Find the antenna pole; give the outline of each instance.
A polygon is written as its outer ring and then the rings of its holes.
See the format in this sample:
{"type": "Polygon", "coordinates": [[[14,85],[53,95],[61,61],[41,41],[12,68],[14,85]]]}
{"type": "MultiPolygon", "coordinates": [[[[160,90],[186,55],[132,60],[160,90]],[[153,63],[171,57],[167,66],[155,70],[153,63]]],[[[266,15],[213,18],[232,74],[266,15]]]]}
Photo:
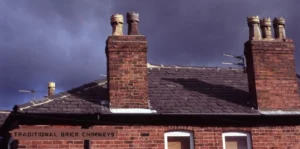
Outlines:
{"type": "Polygon", "coordinates": [[[238,63],[230,63],[222,62],[222,64],[236,65],[239,66],[243,67],[244,71],[245,72],[246,72],[245,59],[243,55],[239,56],[236,56],[227,54],[223,54],[224,56],[236,58],[238,60],[242,62],[238,63]]]}
{"type": "Polygon", "coordinates": [[[26,93],[31,93],[33,95],[33,99],[35,99],[35,95],[36,91],[34,90],[19,90],[19,92],[26,93]]]}

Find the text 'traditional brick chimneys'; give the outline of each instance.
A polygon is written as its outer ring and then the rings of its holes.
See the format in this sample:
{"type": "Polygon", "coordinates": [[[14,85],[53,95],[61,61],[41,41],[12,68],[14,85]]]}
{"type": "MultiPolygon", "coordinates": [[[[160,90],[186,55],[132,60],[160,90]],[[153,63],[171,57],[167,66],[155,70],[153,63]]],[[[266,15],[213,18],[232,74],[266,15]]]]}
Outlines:
{"type": "Polygon", "coordinates": [[[112,36],[108,37],[106,45],[107,67],[107,74],[109,94],[110,104],[110,108],[136,108],[149,109],[148,102],[148,90],[147,67],[147,42],[146,37],[142,35],[138,35],[138,28],[137,23],[139,20],[137,13],[128,13],[127,17],[129,25],[128,31],[129,35],[123,35],[121,26],[123,26],[121,22],[123,22],[121,15],[113,15],[111,21],[113,32],[112,36]]]}
{"type": "Polygon", "coordinates": [[[253,101],[255,101],[259,110],[265,111],[284,110],[282,111],[300,110],[300,104],[296,74],[294,55],[294,45],[292,40],[286,38],[284,26],[285,22],[283,18],[275,18],[273,22],[275,30],[275,38],[272,37],[271,20],[267,18],[260,20],[261,27],[263,36],[261,37],[259,29],[259,16],[254,17],[248,17],[248,23],[250,32],[249,39],[245,44],[245,48],[244,52],[246,57],[248,77],[250,95],[253,101]]]}

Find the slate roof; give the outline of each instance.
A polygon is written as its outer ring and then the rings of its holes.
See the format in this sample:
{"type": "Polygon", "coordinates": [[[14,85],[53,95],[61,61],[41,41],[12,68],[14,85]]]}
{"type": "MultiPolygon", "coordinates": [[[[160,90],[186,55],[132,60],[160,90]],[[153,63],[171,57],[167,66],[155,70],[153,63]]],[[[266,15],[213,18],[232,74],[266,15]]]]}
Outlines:
{"type": "Polygon", "coordinates": [[[252,110],[253,104],[249,101],[247,78],[246,73],[244,73],[242,69],[236,69],[236,70],[201,67],[195,67],[191,68],[178,68],[154,69],[150,70],[149,80],[149,90],[150,102],[151,104],[157,112],[162,113],[255,113],[258,111],[252,110]]]}
{"type": "MultiPolygon", "coordinates": [[[[248,85],[247,80],[247,75],[242,69],[220,68],[198,67],[190,67],[168,66],[161,67],[152,65],[152,67],[148,67],[149,93],[149,97],[151,109],[157,111],[157,113],[200,113],[231,114],[235,113],[246,114],[257,114],[260,112],[252,108],[254,105],[249,99],[248,85]]],[[[20,112],[55,113],[110,113],[108,99],[106,78],[102,80],[97,80],[66,92],[61,93],[53,96],[21,105],[17,105],[20,112]]],[[[298,80],[300,86],[300,77],[298,80]]]]}
{"type": "Polygon", "coordinates": [[[39,113],[105,113],[110,112],[108,106],[108,99],[106,79],[102,80],[96,80],[87,84],[85,84],[79,87],[72,89],[68,91],[64,92],[38,100],[31,101],[27,103],[21,105],[17,105],[20,112],[39,113]]]}
{"type": "Polygon", "coordinates": [[[11,111],[5,110],[0,110],[0,129],[1,127],[5,121],[6,119],[9,115],[11,111]]]}

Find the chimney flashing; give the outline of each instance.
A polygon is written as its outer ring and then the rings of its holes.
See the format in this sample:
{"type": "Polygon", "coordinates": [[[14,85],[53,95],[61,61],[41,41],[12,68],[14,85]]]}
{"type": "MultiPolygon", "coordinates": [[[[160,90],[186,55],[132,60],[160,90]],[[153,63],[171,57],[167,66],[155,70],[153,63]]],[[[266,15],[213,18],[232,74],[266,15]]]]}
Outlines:
{"type": "Polygon", "coordinates": [[[119,114],[123,113],[121,114],[125,113],[123,114],[128,113],[135,113],[133,114],[142,113],[140,114],[145,113],[158,113],[156,112],[158,111],[149,109],[135,108],[129,108],[123,109],[125,108],[116,109],[112,109],[111,107],[110,111],[113,113],[121,113],[119,114]]]}

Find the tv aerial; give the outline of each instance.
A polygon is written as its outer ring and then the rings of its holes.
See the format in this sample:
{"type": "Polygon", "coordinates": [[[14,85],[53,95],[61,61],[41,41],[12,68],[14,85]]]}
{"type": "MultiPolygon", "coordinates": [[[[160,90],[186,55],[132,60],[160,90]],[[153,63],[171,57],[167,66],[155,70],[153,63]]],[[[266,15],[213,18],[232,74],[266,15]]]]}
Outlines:
{"type": "Polygon", "coordinates": [[[241,62],[236,63],[222,62],[222,64],[233,65],[237,65],[235,66],[241,67],[245,70],[243,71],[246,71],[245,60],[244,56],[243,55],[239,56],[237,56],[226,54],[222,54],[225,56],[229,57],[234,58],[239,61],[241,62]]]}
{"type": "MultiPolygon", "coordinates": [[[[21,93],[31,93],[33,95],[33,99],[35,99],[35,95],[37,91],[35,90],[28,90],[20,89],[22,90],[17,90],[21,93]]],[[[39,91],[38,90],[38,92],[39,92],[39,91]]]]}

